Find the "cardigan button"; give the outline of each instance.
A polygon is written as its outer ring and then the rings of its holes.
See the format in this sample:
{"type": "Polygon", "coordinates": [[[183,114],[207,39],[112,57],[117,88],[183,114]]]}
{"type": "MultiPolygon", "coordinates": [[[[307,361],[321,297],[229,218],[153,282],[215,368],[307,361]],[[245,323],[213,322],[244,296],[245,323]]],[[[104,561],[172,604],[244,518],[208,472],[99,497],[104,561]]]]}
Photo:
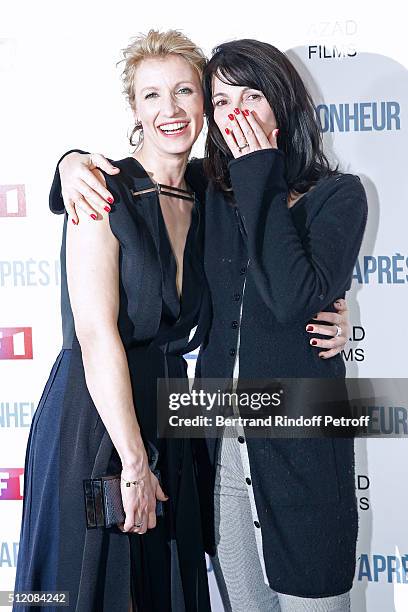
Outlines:
{"type": "Polygon", "coordinates": [[[232,320],[231,326],[233,329],[237,329],[239,325],[238,321],[234,320],[233,322],[232,320]]]}
{"type": "Polygon", "coordinates": [[[234,301],[238,301],[236,302],[240,301],[241,297],[242,296],[238,293],[235,293],[233,296],[234,301]]]}
{"type": "Polygon", "coordinates": [[[246,267],[242,267],[240,270],[240,274],[243,275],[245,275],[246,271],[246,267]]]}
{"type": "Polygon", "coordinates": [[[250,478],[248,477],[244,480],[246,480],[246,484],[250,486],[252,482],[250,478]]]}
{"type": "Polygon", "coordinates": [[[237,437],[239,443],[243,444],[245,442],[245,438],[244,437],[240,435],[239,437],[238,435],[238,439],[237,437]]]}
{"type": "Polygon", "coordinates": [[[237,351],[233,348],[231,348],[229,352],[230,356],[233,357],[235,356],[236,352],[237,351]]]}
{"type": "Polygon", "coordinates": [[[256,520],[255,522],[254,520],[254,525],[256,528],[260,528],[260,523],[256,520]]]}

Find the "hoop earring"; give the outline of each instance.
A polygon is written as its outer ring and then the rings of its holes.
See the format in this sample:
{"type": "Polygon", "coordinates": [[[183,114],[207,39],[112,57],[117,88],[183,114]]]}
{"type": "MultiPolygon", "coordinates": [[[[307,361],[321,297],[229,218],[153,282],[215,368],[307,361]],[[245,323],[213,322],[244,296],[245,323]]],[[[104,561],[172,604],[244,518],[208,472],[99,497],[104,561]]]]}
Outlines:
{"type": "Polygon", "coordinates": [[[135,146],[138,147],[141,143],[143,139],[143,126],[141,121],[137,120],[135,124],[129,137],[129,141],[131,145],[131,146],[135,146]],[[133,138],[137,132],[140,132],[139,137],[137,142],[133,142],[133,138]]]}

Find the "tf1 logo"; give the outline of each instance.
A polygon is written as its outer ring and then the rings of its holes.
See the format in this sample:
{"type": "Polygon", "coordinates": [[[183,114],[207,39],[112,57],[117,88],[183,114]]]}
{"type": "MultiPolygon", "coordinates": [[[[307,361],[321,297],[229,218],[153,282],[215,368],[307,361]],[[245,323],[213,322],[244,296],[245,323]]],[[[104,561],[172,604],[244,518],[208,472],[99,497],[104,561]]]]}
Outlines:
{"type": "Polygon", "coordinates": [[[0,217],[26,217],[26,204],[25,185],[0,185],[0,217]]]}
{"type": "Polygon", "coordinates": [[[32,327],[17,327],[13,328],[9,327],[0,327],[0,360],[33,359],[32,333],[32,327]]]}
{"type": "Polygon", "coordinates": [[[24,478],[24,468],[0,468],[0,500],[23,500],[24,478]]]}

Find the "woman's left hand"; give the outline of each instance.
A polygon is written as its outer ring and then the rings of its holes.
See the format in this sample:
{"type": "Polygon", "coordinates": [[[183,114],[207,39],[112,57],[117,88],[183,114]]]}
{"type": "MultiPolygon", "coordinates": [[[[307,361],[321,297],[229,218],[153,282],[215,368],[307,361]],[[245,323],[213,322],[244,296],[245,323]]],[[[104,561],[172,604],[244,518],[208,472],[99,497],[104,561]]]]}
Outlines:
{"type": "Polygon", "coordinates": [[[330,339],[326,340],[318,338],[312,338],[309,343],[313,346],[327,349],[320,352],[319,357],[326,359],[330,358],[341,352],[346,344],[351,332],[347,304],[344,299],[339,299],[333,304],[337,311],[336,313],[326,312],[319,312],[313,319],[313,321],[324,321],[332,325],[322,325],[311,323],[306,326],[306,330],[311,334],[316,334],[330,336],[330,339]]]}
{"type": "Polygon", "coordinates": [[[226,117],[223,136],[235,159],[252,152],[264,149],[272,149],[277,148],[277,140],[279,129],[274,129],[268,137],[261,126],[256,117],[255,111],[243,110],[236,108],[233,112],[226,117]]]}

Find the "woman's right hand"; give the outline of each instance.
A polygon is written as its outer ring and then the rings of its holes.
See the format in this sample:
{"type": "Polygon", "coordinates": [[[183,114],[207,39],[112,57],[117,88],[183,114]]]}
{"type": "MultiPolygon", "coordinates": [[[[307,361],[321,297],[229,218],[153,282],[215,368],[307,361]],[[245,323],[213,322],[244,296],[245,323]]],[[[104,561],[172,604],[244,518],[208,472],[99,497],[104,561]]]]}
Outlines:
{"type": "MultiPolygon", "coordinates": [[[[125,480],[138,481],[136,485],[132,484],[128,487],[122,479],[121,486],[122,501],[125,513],[125,522],[118,525],[121,531],[131,533],[142,534],[156,526],[156,506],[157,500],[164,501],[168,500],[159,483],[157,478],[148,467],[142,470],[138,470],[124,467],[121,475],[125,480]],[[134,527],[137,523],[141,527],[134,527]]],[[[146,461],[145,465],[147,465],[147,456],[146,461]]]]}
{"type": "Polygon", "coordinates": [[[61,182],[61,190],[65,207],[75,226],[80,222],[76,210],[76,206],[96,220],[100,211],[104,210],[110,213],[110,205],[114,200],[112,195],[106,188],[105,180],[100,170],[104,170],[107,174],[114,175],[119,173],[120,169],[114,166],[101,154],[84,154],[73,152],[65,156],[58,165],[61,182]]]}

